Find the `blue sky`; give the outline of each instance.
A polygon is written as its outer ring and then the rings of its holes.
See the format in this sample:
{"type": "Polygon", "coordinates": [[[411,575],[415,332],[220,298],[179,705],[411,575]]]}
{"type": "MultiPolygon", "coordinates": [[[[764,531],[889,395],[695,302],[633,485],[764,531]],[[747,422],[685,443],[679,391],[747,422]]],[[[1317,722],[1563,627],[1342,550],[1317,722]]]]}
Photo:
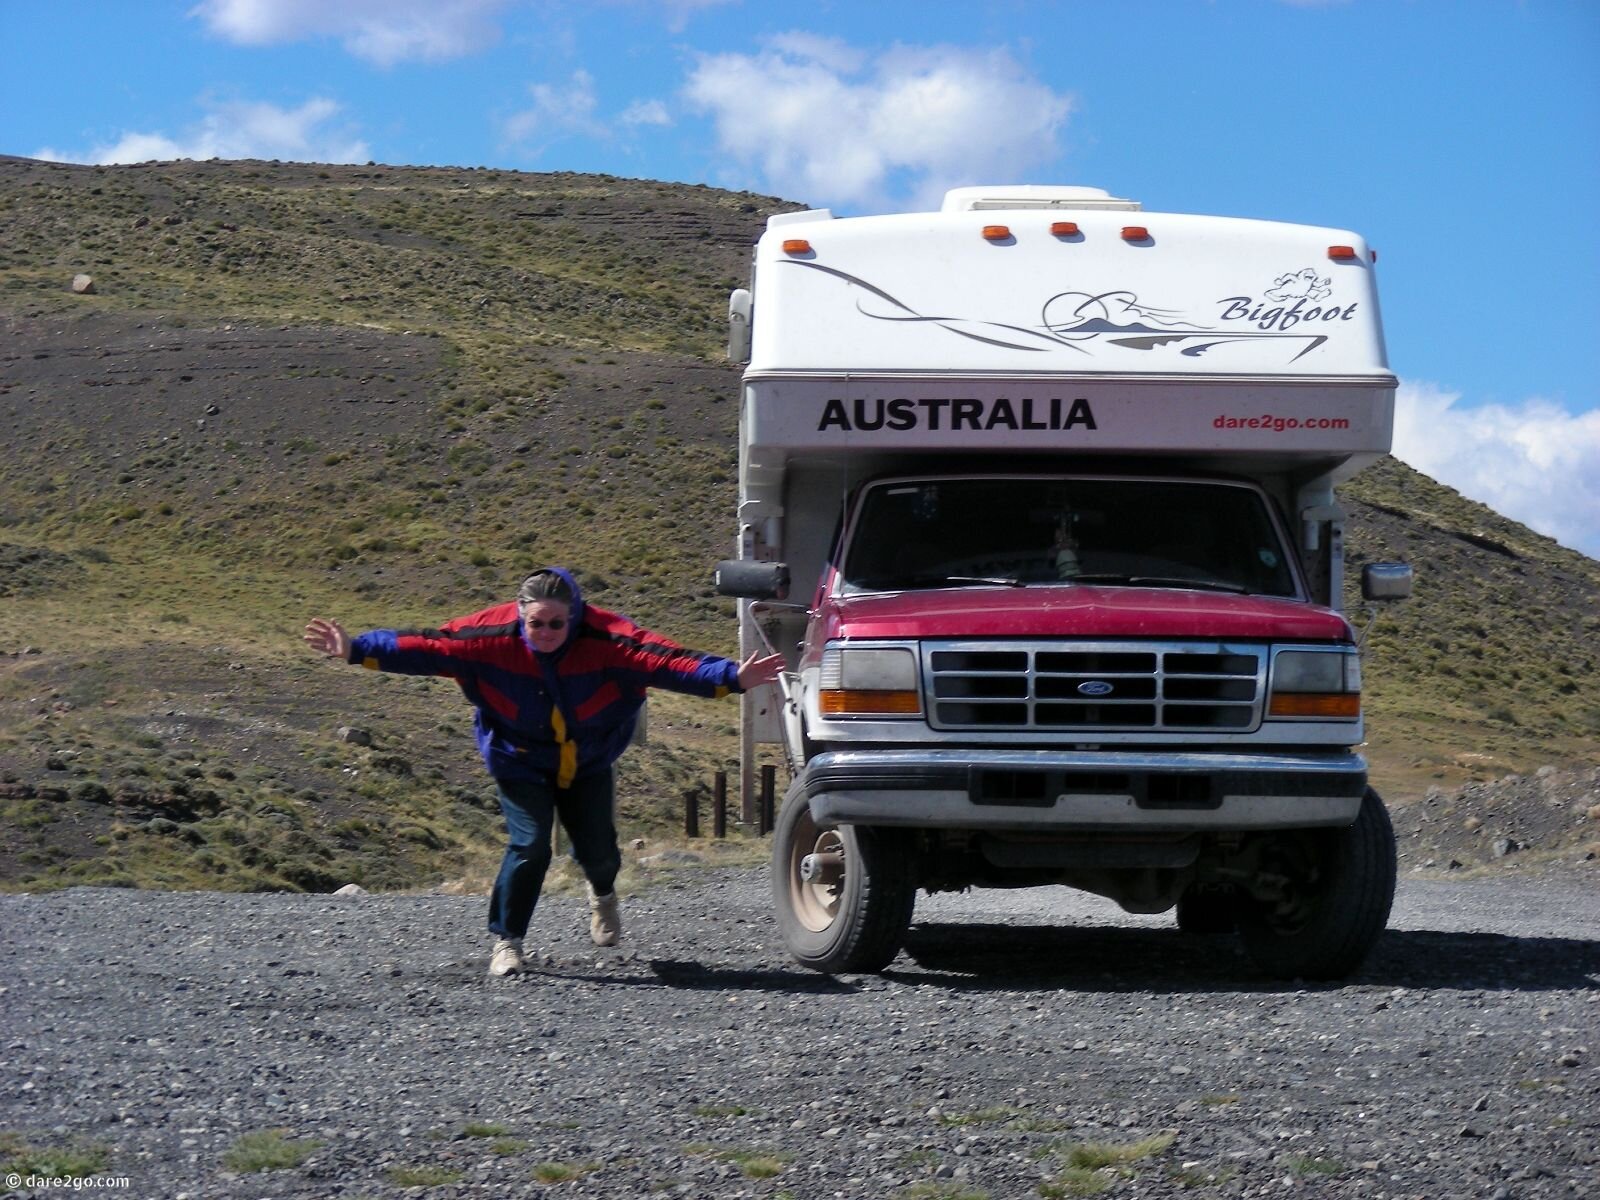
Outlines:
{"type": "Polygon", "coordinates": [[[810,4],[723,0],[0,0],[0,152],[89,163],[216,156],[593,171],[748,189],[854,214],[931,205],[946,186],[992,182],[1082,183],[1142,201],[1148,209],[1253,216],[1354,228],[1376,245],[1391,361],[1402,382],[1396,449],[1405,460],[1469,495],[1595,556],[1600,556],[1600,9],[1597,0],[928,0],[814,0],[810,4]]]}

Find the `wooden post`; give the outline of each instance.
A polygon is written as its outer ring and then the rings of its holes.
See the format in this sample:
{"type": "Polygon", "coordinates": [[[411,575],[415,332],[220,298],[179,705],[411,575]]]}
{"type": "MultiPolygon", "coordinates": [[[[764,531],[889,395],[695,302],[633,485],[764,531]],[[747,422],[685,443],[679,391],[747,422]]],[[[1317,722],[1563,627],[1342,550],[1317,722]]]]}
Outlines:
{"type": "Polygon", "coordinates": [[[775,801],[775,766],[764,764],[761,768],[761,790],[760,801],[761,823],[760,834],[765,835],[773,832],[775,821],[774,805],[775,801]]]}
{"type": "Polygon", "coordinates": [[[727,773],[719,770],[714,774],[713,799],[713,823],[714,837],[723,840],[726,836],[727,815],[726,811],[727,773]]]}
{"type": "Polygon", "coordinates": [[[698,789],[692,789],[684,793],[684,825],[686,837],[695,838],[700,837],[699,822],[698,789]]]}

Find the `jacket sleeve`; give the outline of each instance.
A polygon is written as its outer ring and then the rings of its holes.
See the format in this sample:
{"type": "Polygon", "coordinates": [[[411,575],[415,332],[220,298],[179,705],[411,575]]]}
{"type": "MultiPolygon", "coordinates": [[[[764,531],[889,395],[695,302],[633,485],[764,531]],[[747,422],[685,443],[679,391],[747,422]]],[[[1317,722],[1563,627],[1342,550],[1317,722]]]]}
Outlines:
{"type": "Polygon", "coordinates": [[[376,629],[352,637],[348,662],[383,672],[424,676],[444,676],[458,678],[471,673],[472,664],[463,653],[464,644],[446,636],[440,631],[403,631],[388,629],[376,629]]]}
{"type": "Polygon", "coordinates": [[[384,672],[449,677],[464,682],[478,673],[480,667],[494,664],[516,654],[519,635],[514,602],[453,619],[436,629],[416,630],[374,629],[352,638],[348,661],[384,672]]]}
{"type": "Polygon", "coordinates": [[[686,648],[660,635],[625,622],[618,622],[609,632],[612,666],[627,672],[642,686],[659,688],[709,698],[719,698],[742,690],[738,685],[739,663],[726,658],[686,648]]]}

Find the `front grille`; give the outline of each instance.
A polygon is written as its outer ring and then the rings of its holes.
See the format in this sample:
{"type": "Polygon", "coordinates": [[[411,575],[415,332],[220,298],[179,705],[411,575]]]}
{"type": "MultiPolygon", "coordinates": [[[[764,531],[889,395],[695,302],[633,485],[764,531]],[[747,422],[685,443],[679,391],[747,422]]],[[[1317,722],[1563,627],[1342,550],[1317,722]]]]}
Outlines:
{"type": "Polygon", "coordinates": [[[1259,723],[1266,657],[1259,646],[1029,643],[925,643],[923,663],[933,725],[940,729],[1007,731],[1244,731],[1259,723]]]}

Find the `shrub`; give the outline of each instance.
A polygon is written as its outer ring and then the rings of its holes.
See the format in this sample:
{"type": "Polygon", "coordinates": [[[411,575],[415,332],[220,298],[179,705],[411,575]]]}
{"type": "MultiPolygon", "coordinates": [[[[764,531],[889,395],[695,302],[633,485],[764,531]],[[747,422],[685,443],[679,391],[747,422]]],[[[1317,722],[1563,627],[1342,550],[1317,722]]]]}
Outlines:
{"type": "Polygon", "coordinates": [[[441,1186],[458,1182],[463,1174],[458,1170],[436,1166],[421,1166],[417,1167],[391,1167],[385,1173],[389,1181],[399,1187],[428,1187],[441,1186]]]}
{"type": "Polygon", "coordinates": [[[63,1146],[36,1147],[27,1143],[18,1135],[3,1132],[0,1136],[0,1177],[9,1174],[32,1175],[63,1179],[86,1179],[103,1172],[110,1158],[108,1149],[101,1144],[75,1141],[63,1146]]]}
{"type": "Polygon", "coordinates": [[[242,1135],[223,1156],[224,1165],[237,1173],[252,1173],[298,1167],[322,1144],[316,1141],[288,1139],[286,1130],[268,1130],[242,1135]]]}

